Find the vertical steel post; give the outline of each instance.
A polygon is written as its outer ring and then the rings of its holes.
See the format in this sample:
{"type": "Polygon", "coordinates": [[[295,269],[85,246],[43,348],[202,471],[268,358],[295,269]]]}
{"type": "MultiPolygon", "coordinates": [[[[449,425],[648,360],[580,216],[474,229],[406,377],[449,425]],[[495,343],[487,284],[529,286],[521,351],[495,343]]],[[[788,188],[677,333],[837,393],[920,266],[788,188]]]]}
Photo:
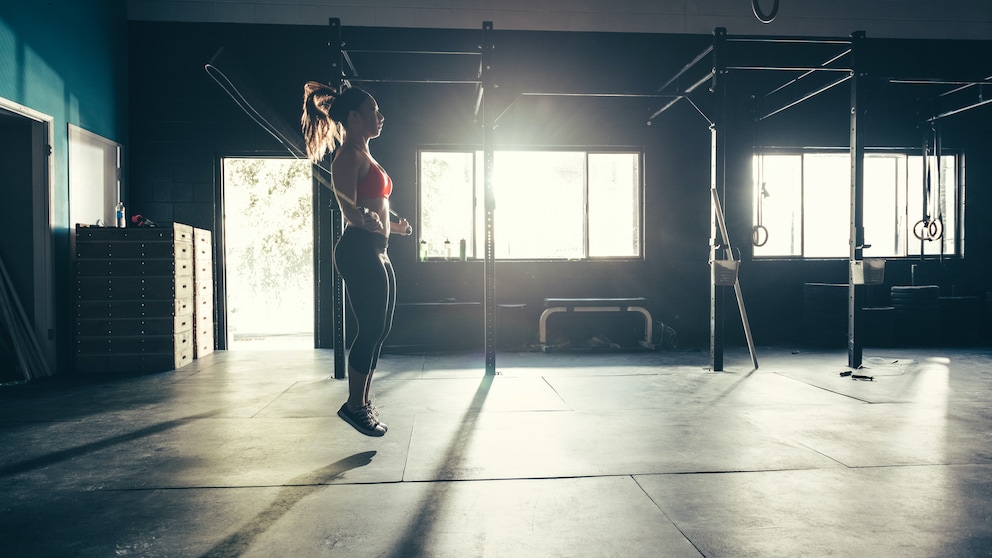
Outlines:
{"type": "MultiPolygon", "coordinates": [[[[726,70],[723,60],[724,48],[726,44],[726,31],[723,27],[714,30],[713,49],[713,76],[710,90],[716,97],[716,109],[711,127],[711,191],[719,197],[721,189],[725,196],[726,184],[726,142],[723,135],[726,123],[726,85],[725,80],[726,70]]],[[[727,287],[716,284],[715,266],[711,265],[710,284],[710,340],[711,366],[713,371],[722,371],[724,367],[724,344],[725,304],[727,287]]],[[[723,243],[718,225],[718,205],[711,195],[710,208],[710,239],[711,249],[714,255],[721,251],[723,243]]]]}
{"type": "MultiPolygon", "coordinates": [[[[333,285],[333,325],[334,375],[336,379],[346,379],[346,340],[345,321],[346,317],[345,290],[343,279],[336,269],[331,270],[333,285]]],[[[342,43],[340,18],[329,18],[330,35],[329,39],[331,70],[329,85],[339,91],[342,84],[342,43]]],[[[331,196],[330,212],[331,216],[331,243],[330,250],[324,250],[325,256],[329,259],[333,249],[343,234],[344,224],[343,216],[333,196],[331,196]]],[[[330,169],[330,155],[328,155],[326,168],[330,169]]]]}
{"type": "Polygon", "coordinates": [[[867,82],[863,68],[863,49],[865,34],[862,30],[852,34],[852,67],[850,121],[850,145],[851,185],[848,284],[848,366],[855,369],[861,368],[863,353],[863,336],[861,330],[865,285],[855,283],[854,271],[855,263],[863,260],[864,236],[864,217],[863,213],[864,199],[864,122],[860,119],[864,114],[865,89],[867,82]]]}
{"type": "Polygon", "coordinates": [[[496,114],[493,98],[495,86],[493,71],[493,22],[483,22],[481,64],[483,131],[484,174],[484,211],[484,269],[485,363],[487,375],[496,375],[496,313],[497,309],[495,301],[495,257],[494,222],[495,202],[493,178],[494,160],[494,133],[496,114]]]}

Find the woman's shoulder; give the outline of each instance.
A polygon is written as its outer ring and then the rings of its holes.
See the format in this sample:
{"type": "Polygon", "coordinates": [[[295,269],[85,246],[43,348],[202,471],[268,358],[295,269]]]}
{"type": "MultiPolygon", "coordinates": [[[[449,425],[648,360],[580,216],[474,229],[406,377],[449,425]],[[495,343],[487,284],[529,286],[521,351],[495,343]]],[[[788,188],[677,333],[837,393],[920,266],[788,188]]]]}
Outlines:
{"type": "Polygon", "coordinates": [[[339,148],[335,153],[332,163],[332,169],[339,172],[347,172],[349,169],[353,171],[362,169],[367,163],[364,156],[354,149],[348,148],[339,148]]]}
{"type": "Polygon", "coordinates": [[[371,163],[371,155],[367,153],[357,149],[345,146],[340,146],[334,155],[333,162],[336,165],[340,160],[341,164],[356,165],[361,167],[366,166],[371,163]]]}

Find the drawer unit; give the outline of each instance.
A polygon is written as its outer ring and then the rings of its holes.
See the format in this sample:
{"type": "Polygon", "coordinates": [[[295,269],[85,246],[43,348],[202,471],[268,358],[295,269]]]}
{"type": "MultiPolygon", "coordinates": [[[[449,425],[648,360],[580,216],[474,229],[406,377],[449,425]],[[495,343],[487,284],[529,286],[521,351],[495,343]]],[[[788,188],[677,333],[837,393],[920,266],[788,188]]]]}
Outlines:
{"type": "Polygon", "coordinates": [[[193,253],[194,281],[193,288],[194,322],[193,326],[194,342],[194,358],[199,358],[213,352],[215,344],[214,323],[214,293],[213,270],[213,248],[211,231],[203,229],[193,229],[193,253]]]}
{"type": "Polygon", "coordinates": [[[124,277],[120,276],[110,277],[88,277],[77,275],[76,281],[77,299],[92,301],[101,300],[165,300],[188,299],[193,296],[193,278],[180,276],[149,277],[145,276],[124,277]]]}
{"type": "Polygon", "coordinates": [[[73,261],[75,298],[74,334],[75,364],[78,372],[140,373],[172,370],[189,364],[194,357],[195,291],[194,236],[192,226],[176,223],[171,225],[149,228],[130,228],[76,227],[74,262],[73,261]]]}
{"type": "Polygon", "coordinates": [[[106,318],[110,319],[155,318],[166,316],[188,316],[192,319],[193,308],[192,299],[159,300],[76,300],[76,319],[97,319],[106,318]]]}

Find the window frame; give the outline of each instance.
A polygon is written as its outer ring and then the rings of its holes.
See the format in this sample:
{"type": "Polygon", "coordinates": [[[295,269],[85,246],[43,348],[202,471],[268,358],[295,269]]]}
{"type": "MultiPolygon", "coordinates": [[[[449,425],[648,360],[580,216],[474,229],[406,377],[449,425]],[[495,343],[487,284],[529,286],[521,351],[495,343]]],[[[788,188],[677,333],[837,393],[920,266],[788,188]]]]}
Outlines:
{"type": "MultiPolygon", "coordinates": [[[[910,216],[910,210],[914,205],[910,191],[919,185],[910,184],[912,157],[924,158],[923,150],[918,148],[869,148],[865,150],[865,158],[879,155],[900,155],[906,158],[906,186],[896,193],[897,206],[893,210],[907,221],[901,227],[903,236],[902,255],[871,255],[866,253],[864,257],[877,257],[892,260],[955,258],[964,259],[964,199],[965,191],[964,168],[965,154],[959,150],[942,150],[941,157],[953,157],[955,199],[947,206],[953,212],[951,230],[942,232],[942,239],[947,234],[953,234],[951,241],[954,252],[929,253],[925,249],[921,255],[919,247],[921,241],[915,236],[912,229],[918,218],[910,216]]],[[[773,254],[765,255],[756,253],[752,244],[752,259],[766,261],[785,261],[794,260],[823,261],[849,259],[849,255],[839,256],[807,256],[807,232],[805,211],[807,200],[807,188],[805,182],[807,167],[806,155],[850,153],[846,148],[822,148],[769,148],[753,152],[750,161],[754,164],[759,156],[799,156],[800,191],[798,197],[800,225],[798,233],[799,254],[773,254]]],[[[752,167],[752,180],[750,198],[752,205],[750,215],[752,226],[757,226],[757,197],[760,193],[759,176],[757,169],[752,167]]],[[[845,221],[845,231],[850,228],[849,216],[845,221]]],[[[762,222],[767,225],[767,216],[762,222]]]]}
{"type": "MultiPolygon", "coordinates": [[[[494,149],[494,160],[498,161],[500,152],[519,152],[536,153],[547,152],[580,153],[583,159],[583,178],[581,206],[583,210],[582,222],[581,257],[554,257],[550,256],[528,257],[495,257],[500,262],[582,262],[609,261],[644,261],[646,256],[645,241],[645,175],[645,151],[643,147],[629,146],[514,146],[494,149]],[[635,206],[637,233],[637,253],[632,255],[590,256],[590,213],[589,209],[590,189],[590,156],[603,154],[634,155],[637,163],[635,206]]],[[[423,173],[424,153],[449,153],[472,154],[472,235],[466,239],[468,244],[466,261],[483,261],[485,217],[484,197],[485,193],[484,152],[478,147],[467,148],[462,146],[440,145],[424,145],[417,148],[416,163],[417,216],[420,223],[424,223],[424,178],[423,173]]],[[[443,256],[430,255],[425,259],[418,253],[418,262],[450,261],[443,256]]],[[[459,261],[458,241],[450,239],[453,244],[451,261],[459,261]]],[[[424,232],[422,227],[418,227],[416,243],[419,251],[424,232]]],[[[497,241],[499,224],[499,200],[497,200],[497,241]]]]}

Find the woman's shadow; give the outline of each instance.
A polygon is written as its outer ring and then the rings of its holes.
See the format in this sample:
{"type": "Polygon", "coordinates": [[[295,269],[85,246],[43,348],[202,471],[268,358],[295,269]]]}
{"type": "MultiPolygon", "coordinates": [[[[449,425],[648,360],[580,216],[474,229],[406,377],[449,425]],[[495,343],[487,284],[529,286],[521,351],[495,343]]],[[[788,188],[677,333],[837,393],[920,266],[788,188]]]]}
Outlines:
{"type": "Polygon", "coordinates": [[[287,482],[270,505],[259,513],[250,521],[202,555],[203,558],[218,558],[242,555],[251,545],[257,537],[263,534],[304,498],[316,492],[351,470],[368,465],[376,454],[376,451],[367,451],[350,456],[319,469],[301,475],[287,482]]]}

